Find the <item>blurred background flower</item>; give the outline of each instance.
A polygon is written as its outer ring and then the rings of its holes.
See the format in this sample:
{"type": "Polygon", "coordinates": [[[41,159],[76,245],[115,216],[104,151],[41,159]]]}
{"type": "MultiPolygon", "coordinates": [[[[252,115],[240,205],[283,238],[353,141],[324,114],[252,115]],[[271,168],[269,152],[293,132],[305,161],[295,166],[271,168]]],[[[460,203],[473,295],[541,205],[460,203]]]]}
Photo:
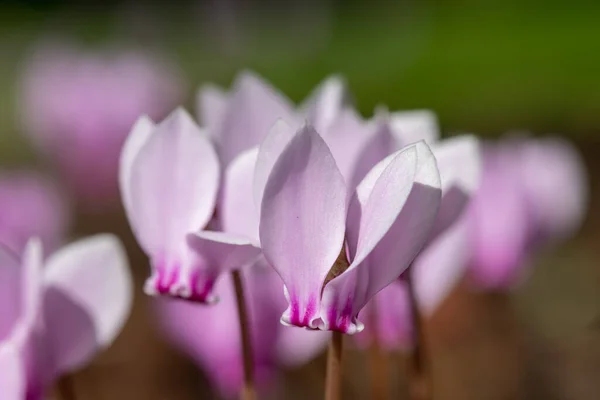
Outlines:
{"type": "Polygon", "coordinates": [[[21,100],[18,105],[24,130],[36,148],[56,166],[68,187],[81,203],[93,207],[114,204],[118,197],[117,184],[117,169],[120,150],[130,129],[139,116],[146,114],[155,120],[161,120],[181,99],[183,88],[177,70],[159,57],[134,50],[93,51],[71,44],[54,42],[41,44],[35,49],[23,72],[21,100]]]}

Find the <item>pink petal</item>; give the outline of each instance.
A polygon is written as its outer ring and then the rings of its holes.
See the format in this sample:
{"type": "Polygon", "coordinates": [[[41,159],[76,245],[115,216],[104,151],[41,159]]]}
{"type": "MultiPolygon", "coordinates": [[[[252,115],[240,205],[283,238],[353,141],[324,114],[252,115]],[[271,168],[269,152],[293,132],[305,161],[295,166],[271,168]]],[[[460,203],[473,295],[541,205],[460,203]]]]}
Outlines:
{"type": "Polygon", "coordinates": [[[377,126],[370,139],[359,153],[353,167],[352,177],[350,187],[356,188],[372,168],[383,159],[397,150],[397,142],[393,136],[387,121],[380,121],[377,126]]]}
{"type": "Polygon", "coordinates": [[[344,80],[340,76],[334,75],[324,80],[308,97],[300,108],[308,121],[313,125],[318,132],[325,132],[335,120],[343,107],[347,89],[344,80]]]}
{"type": "Polygon", "coordinates": [[[427,143],[431,144],[437,141],[440,135],[437,117],[431,110],[414,110],[410,111],[394,112],[390,114],[390,118],[392,129],[400,145],[405,146],[423,140],[427,143]]]}
{"type": "MultiPolygon", "coordinates": [[[[0,394],[3,398],[19,400],[23,398],[27,385],[26,368],[27,352],[29,344],[33,337],[34,329],[38,328],[41,303],[42,284],[41,280],[43,259],[41,241],[37,239],[30,239],[25,247],[19,270],[19,280],[13,282],[18,289],[18,298],[13,306],[18,307],[18,315],[8,335],[0,338],[0,394]]],[[[5,253],[3,262],[7,262],[0,268],[11,265],[12,262],[5,253]]],[[[38,365],[33,365],[34,369],[38,365]]]]}
{"type": "Polygon", "coordinates": [[[287,99],[256,75],[248,72],[244,72],[238,76],[234,84],[229,103],[221,126],[220,141],[220,154],[223,162],[227,164],[241,152],[254,146],[259,145],[271,127],[279,118],[289,123],[294,123],[295,117],[294,109],[287,99]]]}
{"type": "Polygon", "coordinates": [[[573,234],[580,226],[585,216],[588,202],[588,186],[585,168],[583,161],[574,146],[560,138],[545,138],[521,143],[522,170],[518,173],[525,193],[531,206],[531,211],[539,226],[538,235],[547,238],[563,238],[573,234]]]}
{"type": "Polygon", "coordinates": [[[10,334],[14,328],[22,311],[23,306],[21,296],[21,289],[20,280],[22,271],[18,256],[4,247],[0,247],[0,304],[2,304],[2,312],[0,315],[0,342],[6,339],[10,334]]]}
{"type": "Polygon", "coordinates": [[[273,126],[259,147],[254,174],[253,187],[254,202],[260,214],[260,211],[263,195],[269,176],[277,160],[286,147],[293,138],[296,132],[292,127],[282,120],[278,120],[273,126]]]}
{"type": "Polygon", "coordinates": [[[25,368],[22,361],[19,349],[10,342],[0,342],[0,397],[4,400],[21,400],[25,398],[26,386],[26,375],[25,368]]]}
{"type": "Polygon", "coordinates": [[[432,150],[436,158],[442,185],[442,200],[433,232],[430,240],[453,224],[461,215],[471,197],[479,187],[481,176],[481,158],[479,141],[473,135],[463,135],[447,139],[432,146],[432,150]]]}
{"type": "Polygon", "coordinates": [[[332,153],[340,171],[345,179],[350,182],[353,176],[355,163],[360,153],[366,144],[371,138],[371,128],[354,109],[347,108],[340,112],[338,118],[337,117],[328,130],[322,132],[322,136],[332,153]]]}
{"type": "Polygon", "coordinates": [[[217,267],[221,270],[226,271],[239,268],[246,265],[254,263],[260,254],[260,249],[255,246],[252,240],[242,236],[222,232],[210,231],[201,231],[187,235],[188,246],[199,256],[203,258],[209,268],[217,267]]]}
{"type": "Polygon", "coordinates": [[[19,318],[16,323],[9,339],[19,346],[25,346],[30,337],[32,331],[38,322],[39,313],[42,303],[42,275],[43,259],[42,244],[39,239],[35,238],[29,240],[22,255],[21,266],[20,291],[21,305],[19,318]]]}
{"type": "Polygon", "coordinates": [[[189,275],[193,270],[185,239],[187,234],[202,229],[213,215],[219,180],[219,165],[216,153],[205,133],[195,124],[184,110],[179,109],[159,125],[143,147],[134,161],[131,174],[131,195],[132,213],[128,218],[133,225],[139,243],[151,259],[153,274],[145,286],[148,293],[152,294],[156,293],[176,295],[180,292],[187,293],[192,289],[194,277],[189,275]]]}
{"type": "Polygon", "coordinates": [[[415,294],[420,311],[427,316],[431,316],[442,303],[463,276],[467,269],[471,254],[468,219],[467,214],[463,216],[435,239],[419,254],[413,263],[410,271],[415,287],[415,294]]]}
{"type": "Polygon", "coordinates": [[[388,157],[375,166],[359,186],[350,206],[347,227],[347,233],[349,252],[352,263],[346,271],[327,284],[323,294],[322,316],[325,329],[333,329],[352,334],[360,331],[363,327],[356,317],[361,309],[376,293],[395,280],[409,265],[425,243],[435,220],[441,196],[441,183],[435,160],[428,146],[422,141],[388,157]]]}
{"type": "Polygon", "coordinates": [[[315,130],[309,126],[305,126],[296,135],[283,152],[275,164],[267,182],[262,203],[260,226],[260,238],[264,254],[267,260],[280,275],[287,289],[290,305],[282,317],[283,322],[294,325],[315,327],[313,322],[318,316],[321,290],[326,276],[339,254],[344,241],[344,224],[346,213],[346,189],[344,181],[326,144],[315,130]]]}
{"type": "Polygon", "coordinates": [[[119,176],[119,182],[122,200],[125,209],[128,215],[132,217],[133,213],[131,203],[131,177],[132,167],[135,159],[152,134],[156,127],[153,121],[148,116],[142,116],[137,120],[123,146],[120,157],[119,176]]]}
{"type": "Polygon", "coordinates": [[[505,157],[494,149],[488,147],[484,152],[483,174],[480,187],[470,203],[468,211],[470,221],[471,237],[473,253],[470,267],[472,276],[476,284],[488,288],[502,288],[513,283],[527,255],[528,236],[530,231],[528,205],[520,184],[515,175],[515,165],[513,157],[505,157]]]}
{"type": "Polygon", "coordinates": [[[220,202],[218,212],[220,217],[221,229],[225,232],[244,236],[258,242],[258,229],[259,221],[258,211],[253,200],[253,194],[254,172],[258,154],[258,148],[253,148],[242,153],[231,162],[225,171],[220,202]]]}
{"type": "Polygon", "coordinates": [[[133,303],[133,284],[124,248],[117,237],[109,234],[102,234],[78,241],[63,248],[48,259],[44,274],[46,289],[44,300],[45,344],[52,353],[57,371],[66,372],[79,368],[90,361],[97,352],[110,346],[121,330],[128,318],[133,303]]]}
{"type": "Polygon", "coordinates": [[[205,127],[213,139],[217,141],[219,140],[220,129],[227,109],[228,99],[227,93],[216,85],[206,84],[199,89],[197,96],[197,102],[198,116],[201,126],[205,127]]]}

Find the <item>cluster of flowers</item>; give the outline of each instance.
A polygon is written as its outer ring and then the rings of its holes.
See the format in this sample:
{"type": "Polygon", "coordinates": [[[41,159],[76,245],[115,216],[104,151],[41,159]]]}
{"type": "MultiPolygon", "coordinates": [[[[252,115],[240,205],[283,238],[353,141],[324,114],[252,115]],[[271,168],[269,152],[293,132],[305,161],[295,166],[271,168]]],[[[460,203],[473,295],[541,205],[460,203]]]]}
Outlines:
{"type": "Polygon", "coordinates": [[[157,125],[142,116],[128,138],[122,154],[120,172],[122,196],[132,229],[150,260],[152,272],[144,291],[209,304],[200,308],[190,303],[169,301],[158,305],[165,330],[173,340],[197,359],[225,395],[235,394],[242,385],[242,361],[235,296],[228,272],[241,268],[246,281],[256,365],[263,382],[280,366],[304,362],[322,350],[328,336],[321,331],[336,331],[356,336],[358,345],[368,344],[375,336],[386,349],[409,349],[412,344],[412,319],[407,280],[412,279],[416,306],[424,315],[431,315],[463,275],[485,288],[509,288],[517,279],[528,256],[541,244],[569,233],[579,225],[585,208],[585,181],[579,157],[569,145],[557,139],[512,139],[501,145],[483,145],[471,134],[440,140],[435,116],[428,111],[398,112],[377,111],[373,120],[363,120],[348,103],[345,83],[337,76],[324,81],[299,108],[254,74],[241,73],[229,94],[212,86],[199,90],[199,125],[181,108],[157,125]],[[279,315],[283,327],[273,326],[279,315]]]}
{"type": "MultiPolygon", "coordinates": [[[[519,280],[531,255],[543,245],[571,234],[580,224],[586,207],[586,178],[577,152],[567,143],[556,138],[536,139],[516,135],[499,144],[483,143],[470,134],[440,140],[436,117],[429,111],[391,112],[379,108],[372,119],[364,120],[347,101],[347,89],[339,76],[326,79],[299,108],[253,73],[240,73],[229,93],[211,85],[201,89],[198,96],[199,126],[187,112],[179,108],[160,123],[153,122],[166,106],[154,104],[168,85],[157,84],[158,75],[137,58],[114,63],[71,55],[39,76],[34,67],[25,87],[25,118],[36,141],[56,162],[70,187],[90,204],[109,197],[117,183],[131,228],[150,261],[152,272],[144,292],[188,301],[158,301],[157,308],[165,333],[200,363],[226,397],[238,392],[243,383],[242,352],[235,292],[230,273],[237,269],[243,277],[257,380],[267,383],[280,367],[303,364],[322,350],[332,330],[355,336],[358,345],[368,345],[374,338],[387,349],[408,349],[413,345],[412,307],[430,316],[463,276],[483,289],[507,289],[519,280]],[[143,113],[129,134],[122,129],[143,113]],[[65,87],[63,73],[78,78],[65,87]]],[[[35,175],[12,174],[0,178],[0,239],[6,246],[0,267],[0,397],[14,400],[40,398],[55,379],[88,363],[97,351],[111,344],[128,317],[132,302],[131,279],[123,247],[113,235],[100,235],[73,243],[44,259],[41,247],[56,249],[66,232],[68,209],[55,189],[35,175]]]]}

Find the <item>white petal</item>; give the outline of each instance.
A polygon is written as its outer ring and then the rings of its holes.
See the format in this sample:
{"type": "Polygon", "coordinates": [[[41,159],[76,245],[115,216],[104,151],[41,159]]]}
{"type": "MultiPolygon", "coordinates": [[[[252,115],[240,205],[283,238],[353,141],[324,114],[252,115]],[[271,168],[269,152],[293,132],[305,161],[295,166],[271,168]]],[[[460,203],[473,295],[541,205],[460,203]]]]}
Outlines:
{"type": "Polygon", "coordinates": [[[44,282],[46,286],[44,309],[48,343],[54,353],[59,371],[69,371],[86,363],[100,350],[109,346],[120,332],[128,317],[132,306],[133,294],[132,280],[125,251],[117,237],[106,233],[81,240],[63,248],[49,258],[44,273],[44,282]]]}
{"type": "Polygon", "coordinates": [[[147,141],[155,128],[154,122],[148,116],[142,116],[135,123],[123,146],[120,157],[119,178],[119,182],[122,199],[124,207],[127,213],[131,216],[131,192],[130,181],[132,165],[136,156],[147,141]]]}

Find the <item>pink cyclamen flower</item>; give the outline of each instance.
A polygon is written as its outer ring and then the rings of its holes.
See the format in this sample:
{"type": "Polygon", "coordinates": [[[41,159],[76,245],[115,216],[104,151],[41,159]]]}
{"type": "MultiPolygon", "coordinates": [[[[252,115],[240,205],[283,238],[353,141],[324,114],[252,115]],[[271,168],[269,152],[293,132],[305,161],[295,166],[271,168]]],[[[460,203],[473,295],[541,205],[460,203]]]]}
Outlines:
{"type": "Polygon", "coordinates": [[[247,265],[257,258],[260,251],[251,240],[243,236],[215,231],[203,231],[215,211],[220,178],[220,167],[216,152],[205,130],[198,127],[184,109],[178,109],[160,124],[156,125],[146,117],[141,118],[134,127],[123,148],[120,169],[120,180],[123,203],[133,231],[139,243],[150,259],[152,274],[144,286],[147,294],[163,294],[199,302],[214,302],[213,286],[221,273],[247,265]]]}
{"type": "Polygon", "coordinates": [[[174,68],[164,61],[149,55],[137,52],[88,52],[64,45],[49,45],[37,49],[26,67],[22,81],[22,93],[19,108],[24,126],[34,145],[56,165],[68,186],[83,204],[93,207],[116,203],[118,192],[117,178],[119,153],[131,126],[140,115],[147,114],[154,118],[162,118],[179,100],[181,93],[180,78],[174,68]]]}
{"type": "MultiPolygon", "coordinates": [[[[162,329],[168,338],[196,361],[207,374],[214,385],[224,397],[232,397],[238,394],[243,384],[243,362],[239,328],[239,316],[231,279],[227,274],[216,280],[215,289],[220,301],[210,307],[196,307],[185,302],[160,301],[157,305],[162,329]],[[203,335],[198,335],[198,329],[202,331],[203,335]]],[[[329,336],[326,332],[312,332],[287,328],[278,323],[279,317],[286,307],[286,301],[281,289],[281,281],[275,272],[261,258],[242,271],[246,303],[249,308],[250,331],[252,336],[256,377],[260,386],[266,390],[276,375],[278,367],[299,365],[307,361],[323,349],[329,336]]],[[[225,169],[218,204],[218,216],[215,223],[222,231],[247,238],[253,242],[258,242],[258,211],[253,201],[253,178],[258,152],[256,147],[238,155],[225,169]]]]}
{"type": "MultiPolygon", "coordinates": [[[[407,144],[419,139],[427,140],[436,159],[441,180],[442,196],[434,227],[424,248],[403,275],[410,274],[414,285],[416,305],[424,315],[431,315],[465,272],[468,262],[468,232],[463,212],[471,196],[478,189],[480,178],[480,155],[478,140],[470,135],[463,135],[437,142],[439,134],[433,114],[425,111],[379,115],[372,125],[369,138],[357,153],[354,162],[350,163],[350,179],[356,182],[379,160],[407,144]]],[[[408,349],[412,344],[412,315],[407,282],[404,275],[379,292],[360,314],[361,318],[373,324],[357,337],[358,345],[367,345],[376,337],[380,345],[389,349],[408,349]]]]}
{"type": "Polygon", "coordinates": [[[495,144],[490,143],[485,147],[482,185],[469,209],[471,244],[473,251],[470,261],[470,272],[474,283],[480,287],[500,289],[509,287],[521,279],[532,253],[544,244],[569,236],[579,227],[585,215],[587,200],[587,186],[584,167],[580,157],[572,145],[558,138],[535,139],[531,138],[516,138],[495,144]]]}
{"type": "MultiPolygon", "coordinates": [[[[134,127],[121,152],[120,181],[123,202],[133,230],[140,244],[151,260],[152,274],[145,287],[148,294],[160,293],[201,302],[214,302],[213,285],[220,274],[249,264],[259,255],[258,242],[258,219],[251,213],[240,212],[237,207],[245,208],[244,199],[230,194],[231,189],[249,182],[246,178],[238,179],[234,164],[245,165],[243,153],[258,145],[273,123],[280,118],[296,120],[296,112],[286,99],[254,74],[242,73],[234,84],[234,90],[228,97],[213,87],[204,88],[200,93],[200,113],[206,127],[199,128],[184,110],[178,110],[156,127],[148,117],[141,118],[134,127]],[[200,231],[206,228],[210,221],[219,232],[200,231]],[[219,187],[221,175],[225,175],[221,191],[219,187]],[[247,223],[229,224],[240,219],[247,223]],[[214,146],[220,151],[220,161],[214,146]]],[[[315,91],[304,107],[312,117],[324,124],[333,116],[341,100],[342,84],[337,78],[332,78],[315,91]]]]}
{"type": "Polygon", "coordinates": [[[283,280],[289,305],[281,319],[283,323],[312,329],[335,330],[350,334],[362,331],[363,325],[357,318],[358,313],[375,294],[396,279],[408,266],[425,242],[434,223],[441,195],[441,184],[434,157],[425,142],[419,142],[393,154],[377,164],[354,190],[348,188],[330,150],[321,137],[311,126],[305,126],[295,134],[284,129],[274,130],[262,145],[256,167],[255,184],[260,186],[260,176],[268,176],[261,200],[260,235],[262,250],[267,260],[283,280]],[[341,251],[346,252],[350,266],[326,284],[325,280],[341,251]]]}
{"type": "Polygon", "coordinates": [[[0,173],[0,243],[16,254],[21,254],[27,242],[30,237],[39,237],[46,249],[55,250],[64,240],[69,226],[70,217],[66,200],[55,183],[42,175],[32,171],[6,171],[0,173]]]}
{"type": "Polygon", "coordinates": [[[0,250],[0,262],[2,309],[0,325],[0,398],[8,400],[20,400],[25,398],[35,400],[44,398],[44,393],[60,375],[74,371],[89,363],[96,353],[110,345],[127,319],[132,303],[132,284],[124,250],[118,239],[111,235],[97,235],[66,246],[43,261],[41,242],[35,239],[28,242],[21,260],[6,250],[0,250]]]}

